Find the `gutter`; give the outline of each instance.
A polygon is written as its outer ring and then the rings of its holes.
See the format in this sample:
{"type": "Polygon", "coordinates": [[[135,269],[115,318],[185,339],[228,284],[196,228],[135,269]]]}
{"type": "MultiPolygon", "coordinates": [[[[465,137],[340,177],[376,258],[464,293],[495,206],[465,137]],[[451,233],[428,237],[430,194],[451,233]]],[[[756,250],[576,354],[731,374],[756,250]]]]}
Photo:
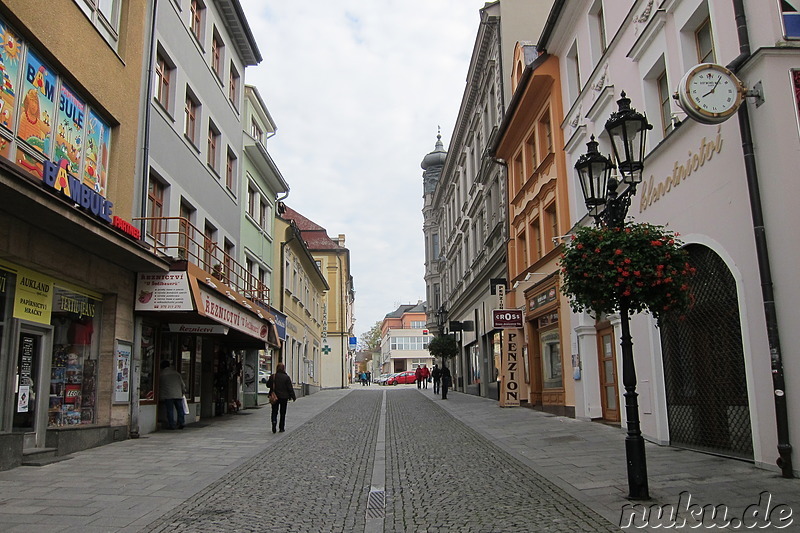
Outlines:
{"type": "MultiPolygon", "coordinates": [[[[779,459],[775,460],[785,478],[793,478],[792,449],[789,439],[789,429],[785,382],[780,343],[777,313],[775,305],[772,278],[759,184],[752,131],[749,116],[748,103],[745,98],[738,112],[738,116],[753,226],[767,332],[771,361],[771,369],[775,407],[779,459]]],[[[732,0],[741,54],[727,66],[731,70],[736,73],[752,55],[743,0],[732,0]]]]}

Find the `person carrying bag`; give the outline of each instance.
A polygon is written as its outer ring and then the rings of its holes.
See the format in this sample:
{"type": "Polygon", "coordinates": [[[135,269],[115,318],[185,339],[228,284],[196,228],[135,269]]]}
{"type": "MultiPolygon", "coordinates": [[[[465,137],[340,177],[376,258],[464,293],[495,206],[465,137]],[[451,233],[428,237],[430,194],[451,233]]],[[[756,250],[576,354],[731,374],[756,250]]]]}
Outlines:
{"type": "Polygon", "coordinates": [[[291,379],[286,372],[284,363],[279,363],[274,374],[268,380],[267,385],[270,390],[269,396],[272,409],[271,416],[272,432],[275,433],[279,427],[280,432],[285,432],[285,417],[289,398],[295,402],[296,397],[291,379]],[[278,414],[280,411],[280,422],[278,425],[278,414]],[[272,400],[274,395],[275,401],[272,400]]]}

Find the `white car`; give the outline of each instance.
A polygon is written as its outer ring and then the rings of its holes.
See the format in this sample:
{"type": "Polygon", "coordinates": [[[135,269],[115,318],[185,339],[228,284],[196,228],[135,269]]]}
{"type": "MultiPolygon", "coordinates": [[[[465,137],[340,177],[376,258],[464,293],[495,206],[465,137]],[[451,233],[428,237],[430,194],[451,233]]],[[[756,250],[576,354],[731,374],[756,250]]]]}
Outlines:
{"type": "Polygon", "coordinates": [[[259,370],[258,377],[258,381],[261,383],[266,384],[271,374],[264,370],[259,370]]]}

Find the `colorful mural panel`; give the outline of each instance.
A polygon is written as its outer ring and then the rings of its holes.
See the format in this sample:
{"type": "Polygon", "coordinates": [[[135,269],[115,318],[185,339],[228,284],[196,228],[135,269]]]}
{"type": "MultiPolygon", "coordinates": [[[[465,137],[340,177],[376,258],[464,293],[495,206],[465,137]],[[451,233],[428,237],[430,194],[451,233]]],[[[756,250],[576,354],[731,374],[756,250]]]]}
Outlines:
{"type": "Polygon", "coordinates": [[[52,138],[52,122],[55,116],[56,74],[46,65],[29,48],[27,55],[22,91],[22,101],[17,136],[37,151],[46,156],[50,153],[52,138]]]}
{"type": "Polygon", "coordinates": [[[59,97],[59,111],[55,142],[54,163],[60,163],[64,160],[68,160],[67,170],[70,174],[79,175],[82,151],[86,105],[66,85],[62,84],[59,97]]]}
{"type": "Polygon", "coordinates": [[[91,111],[89,115],[86,143],[86,152],[83,176],[83,183],[102,195],[106,196],[106,186],[108,167],[108,160],[110,148],[110,128],[98,115],[91,111]]]}
{"type": "Polygon", "coordinates": [[[0,45],[0,124],[10,130],[14,128],[16,95],[18,91],[21,49],[21,42],[15,33],[8,27],[4,21],[0,20],[0,34],[2,41],[0,45]]]}

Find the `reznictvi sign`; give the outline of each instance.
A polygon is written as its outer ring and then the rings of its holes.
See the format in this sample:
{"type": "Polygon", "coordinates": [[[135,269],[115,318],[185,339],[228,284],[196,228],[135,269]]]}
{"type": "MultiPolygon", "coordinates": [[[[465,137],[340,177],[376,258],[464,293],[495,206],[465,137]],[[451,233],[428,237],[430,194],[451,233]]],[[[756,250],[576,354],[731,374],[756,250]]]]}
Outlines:
{"type": "Polygon", "coordinates": [[[501,384],[500,407],[511,407],[520,405],[520,385],[519,381],[520,371],[520,363],[522,359],[521,348],[521,341],[523,338],[523,332],[519,329],[508,329],[503,331],[503,347],[502,370],[503,374],[501,384]]]}
{"type": "Polygon", "coordinates": [[[721,126],[718,126],[716,138],[711,140],[703,137],[695,151],[690,150],[685,161],[678,160],[674,162],[672,174],[656,183],[654,176],[650,176],[649,180],[644,180],[641,185],[640,204],[640,213],[644,212],[651,205],[670,192],[675,187],[695,173],[713,158],[714,154],[722,152],[723,140],[721,133],[721,126]]]}
{"type": "Polygon", "coordinates": [[[266,322],[261,321],[245,312],[217,297],[201,289],[200,293],[201,297],[201,314],[213,319],[222,324],[259,339],[266,341],[268,334],[268,326],[266,322]]]}

